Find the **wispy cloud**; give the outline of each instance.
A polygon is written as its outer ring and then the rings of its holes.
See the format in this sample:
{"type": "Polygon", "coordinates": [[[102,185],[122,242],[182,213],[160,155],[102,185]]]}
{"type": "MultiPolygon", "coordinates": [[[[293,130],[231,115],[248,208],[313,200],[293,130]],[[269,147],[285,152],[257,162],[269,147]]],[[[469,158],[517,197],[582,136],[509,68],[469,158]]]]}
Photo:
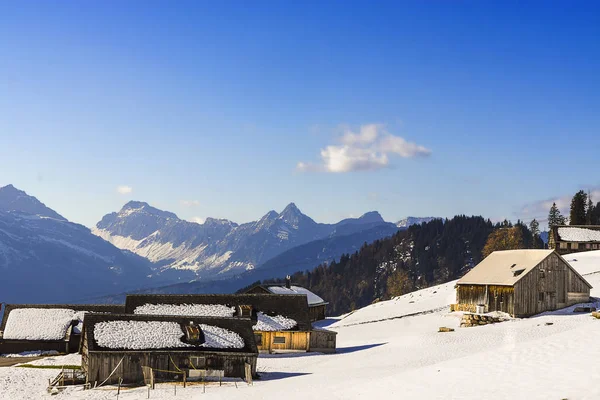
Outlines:
{"type": "Polygon", "coordinates": [[[199,200],[180,200],[180,204],[183,206],[188,207],[197,207],[201,204],[199,200]]]}
{"type": "Polygon", "coordinates": [[[133,192],[133,188],[129,186],[123,185],[119,185],[116,190],[120,194],[129,194],[133,192]]]}
{"type": "Polygon", "coordinates": [[[206,219],[207,218],[197,217],[198,216],[191,218],[192,222],[195,222],[199,224],[204,224],[204,223],[206,219]]]}
{"type": "Polygon", "coordinates": [[[411,158],[428,156],[432,153],[430,149],[412,142],[407,141],[401,137],[393,135],[386,131],[384,125],[378,124],[362,125],[357,133],[349,129],[345,129],[343,133],[337,140],[337,144],[327,146],[320,151],[320,162],[316,163],[306,162],[298,162],[296,168],[300,171],[308,171],[338,173],[357,171],[378,170],[389,166],[391,157],[398,156],[402,158],[411,158]]]}

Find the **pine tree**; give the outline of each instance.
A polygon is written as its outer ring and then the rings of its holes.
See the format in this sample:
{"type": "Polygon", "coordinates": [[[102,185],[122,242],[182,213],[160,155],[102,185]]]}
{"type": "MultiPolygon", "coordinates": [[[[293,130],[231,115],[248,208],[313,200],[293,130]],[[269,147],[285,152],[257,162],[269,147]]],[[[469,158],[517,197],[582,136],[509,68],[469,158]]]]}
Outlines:
{"type": "Polygon", "coordinates": [[[586,225],[586,207],[588,198],[586,193],[582,189],[574,195],[571,203],[570,216],[570,225],[586,225]]]}
{"type": "Polygon", "coordinates": [[[551,231],[554,226],[565,225],[565,219],[562,215],[555,202],[554,202],[550,209],[548,217],[548,227],[551,231]]]}
{"type": "Polygon", "coordinates": [[[591,193],[588,193],[588,201],[586,211],[586,224],[588,225],[592,225],[594,224],[595,210],[594,204],[592,200],[591,193]]]}

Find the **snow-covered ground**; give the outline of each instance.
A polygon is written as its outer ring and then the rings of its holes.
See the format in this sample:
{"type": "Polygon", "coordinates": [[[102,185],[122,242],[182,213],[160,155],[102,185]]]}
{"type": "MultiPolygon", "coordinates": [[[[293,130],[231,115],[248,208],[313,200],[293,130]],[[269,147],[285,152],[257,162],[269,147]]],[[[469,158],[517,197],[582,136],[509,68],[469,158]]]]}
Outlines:
{"type": "MultiPolygon", "coordinates": [[[[303,399],[308,398],[349,399],[392,398],[413,399],[600,399],[600,369],[596,368],[600,353],[596,340],[600,335],[600,321],[587,314],[572,313],[573,307],[526,319],[514,319],[497,324],[468,328],[459,328],[461,313],[448,313],[448,305],[454,301],[454,281],[387,301],[377,303],[341,317],[324,321],[319,324],[337,332],[338,353],[332,355],[304,354],[260,356],[257,367],[263,378],[252,385],[226,383],[223,387],[211,384],[203,394],[200,387],[178,388],[175,398],[173,385],[160,385],[150,393],[150,399],[194,399],[199,398],[226,399],[303,399]],[[455,332],[437,333],[440,326],[455,328],[455,332]]],[[[0,367],[0,399],[41,399],[51,397],[43,391],[48,378],[56,375],[56,371],[0,367]]],[[[581,273],[593,286],[592,295],[600,298],[600,252],[573,255],[565,258],[576,258],[575,266],[582,265],[581,273]]],[[[78,388],[71,388],[55,397],[63,399],[113,399],[116,391],[99,390],[83,391],[78,388]]],[[[118,398],[126,400],[146,399],[146,388],[123,390],[118,398]]],[[[60,363],[61,357],[51,357],[54,363],[60,363]]],[[[68,364],[74,363],[70,354],[68,364]]]]}

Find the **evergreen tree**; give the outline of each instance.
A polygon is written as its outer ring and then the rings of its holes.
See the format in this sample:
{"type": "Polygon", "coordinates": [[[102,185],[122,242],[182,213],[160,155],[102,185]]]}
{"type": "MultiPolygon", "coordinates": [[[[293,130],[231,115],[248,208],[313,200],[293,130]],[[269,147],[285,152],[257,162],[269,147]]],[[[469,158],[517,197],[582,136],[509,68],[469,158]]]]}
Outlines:
{"type": "Polygon", "coordinates": [[[543,242],[541,243],[542,245],[540,246],[541,239],[540,236],[539,223],[535,218],[529,223],[529,228],[533,237],[533,248],[542,248],[543,246],[543,242]]]}
{"type": "Polygon", "coordinates": [[[600,225],[600,202],[598,202],[593,208],[592,212],[591,213],[591,224],[594,225],[600,225]]]}
{"type": "Polygon", "coordinates": [[[588,193],[588,201],[586,211],[586,224],[589,225],[593,225],[594,223],[594,217],[595,209],[593,201],[590,193],[588,193]]]}
{"type": "Polygon", "coordinates": [[[574,195],[571,203],[570,216],[570,225],[586,225],[586,217],[587,195],[582,189],[574,195]]]}
{"type": "Polygon", "coordinates": [[[565,219],[562,215],[555,202],[554,202],[550,209],[548,217],[548,227],[551,231],[554,226],[565,225],[565,219]]]}

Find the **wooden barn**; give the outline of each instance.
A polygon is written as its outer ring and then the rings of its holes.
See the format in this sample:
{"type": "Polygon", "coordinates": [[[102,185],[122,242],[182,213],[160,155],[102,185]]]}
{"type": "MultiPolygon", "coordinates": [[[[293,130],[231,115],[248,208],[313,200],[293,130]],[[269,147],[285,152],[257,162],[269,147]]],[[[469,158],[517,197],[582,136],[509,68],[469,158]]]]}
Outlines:
{"type": "Polygon", "coordinates": [[[29,351],[56,351],[60,353],[73,353],[78,351],[80,343],[82,323],[85,315],[92,313],[124,313],[125,305],[93,305],[71,304],[6,304],[2,321],[0,328],[0,354],[13,353],[19,353],[29,351]]]}
{"type": "Polygon", "coordinates": [[[454,310],[475,312],[478,305],[484,306],[484,312],[501,311],[516,317],[526,317],[546,311],[554,310],[589,301],[591,285],[556,252],[552,250],[510,250],[494,252],[471,270],[457,282],[457,304],[453,306],[454,310]]]}
{"type": "Polygon", "coordinates": [[[126,313],[133,314],[145,314],[215,316],[235,318],[250,318],[253,322],[256,344],[260,352],[298,352],[315,351],[333,353],[336,347],[336,333],[325,330],[314,330],[311,323],[306,295],[240,294],[201,294],[197,295],[128,295],[126,301],[126,313]]]}
{"type": "Polygon", "coordinates": [[[326,315],[326,307],[328,303],[311,291],[303,287],[291,284],[291,279],[288,275],[285,284],[277,284],[257,285],[249,289],[246,293],[263,294],[293,295],[302,294],[307,296],[309,311],[311,322],[313,322],[325,319],[326,315]]]}
{"type": "Polygon", "coordinates": [[[256,364],[258,352],[254,339],[250,318],[218,318],[181,316],[93,314],[86,317],[83,329],[83,338],[81,343],[82,367],[88,382],[114,384],[121,380],[126,384],[141,384],[147,381],[148,369],[165,381],[183,381],[183,374],[188,379],[203,376],[213,376],[239,378],[249,381],[256,373],[256,364]]]}
{"type": "Polygon", "coordinates": [[[600,226],[577,226],[570,225],[566,226],[554,226],[549,234],[548,243],[549,248],[555,250],[562,255],[572,253],[585,251],[600,250],[600,226]]]}

